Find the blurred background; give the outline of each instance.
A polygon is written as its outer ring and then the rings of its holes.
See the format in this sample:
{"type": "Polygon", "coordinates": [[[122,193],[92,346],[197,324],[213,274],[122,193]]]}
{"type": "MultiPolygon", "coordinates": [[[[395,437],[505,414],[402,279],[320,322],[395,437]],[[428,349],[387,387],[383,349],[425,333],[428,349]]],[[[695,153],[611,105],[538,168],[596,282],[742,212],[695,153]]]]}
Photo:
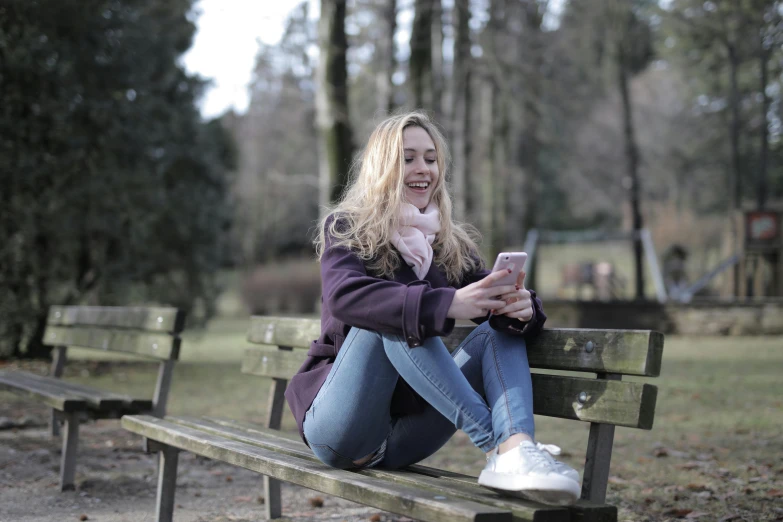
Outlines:
{"type": "Polygon", "coordinates": [[[678,331],[666,306],[698,308],[716,333],[781,332],[783,153],[782,132],[783,16],[781,2],[766,0],[313,0],[309,1],[155,0],[2,0],[0,12],[0,356],[46,356],[40,339],[50,304],[169,304],[188,310],[190,327],[257,314],[317,314],[320,298],[319,275],[312,247],[315,220],[346,184],[350,165],[376,123],[391,111],[423,107],[437,119],[449,141],[453,158],[449,176],[457,218],[480,228],[487,261],[499,251],[526,249],[531,255],[529,284],[541,293],[556,325],[596,326],[621,311],[627,319],[630,301],[637,304],[645,326],[678,331]],[[753,317],[740,331],[730,310],[753,317]]]}

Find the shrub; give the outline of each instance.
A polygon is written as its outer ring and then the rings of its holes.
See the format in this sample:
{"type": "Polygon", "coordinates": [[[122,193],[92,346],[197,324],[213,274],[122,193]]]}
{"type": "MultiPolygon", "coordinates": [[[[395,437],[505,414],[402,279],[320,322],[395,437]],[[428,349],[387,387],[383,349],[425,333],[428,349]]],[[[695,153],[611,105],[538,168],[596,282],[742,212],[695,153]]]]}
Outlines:
{"type": "Polygon", "coordinates": [[[321,291],[319,264],[313,260],[292,260],[283,262],[274,263],[257,266],[244,277],[241,286],[241,293],[243,301],[250,313],[263,315],[279,313],[294,314],[311,314],[319,312],[321,291]]]}

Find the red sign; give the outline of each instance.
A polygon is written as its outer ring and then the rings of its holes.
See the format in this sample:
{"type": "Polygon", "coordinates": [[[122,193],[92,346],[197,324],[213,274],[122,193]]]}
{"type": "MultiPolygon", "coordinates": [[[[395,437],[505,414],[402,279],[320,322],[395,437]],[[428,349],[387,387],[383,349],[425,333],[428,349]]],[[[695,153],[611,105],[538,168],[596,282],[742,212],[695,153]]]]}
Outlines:
{"type": "Polygon", "coordinates": [[[749,246],[776,246],[780,237],[780,216],[778,212],[762,211],[746,212],[746,241],[749,246]]]}

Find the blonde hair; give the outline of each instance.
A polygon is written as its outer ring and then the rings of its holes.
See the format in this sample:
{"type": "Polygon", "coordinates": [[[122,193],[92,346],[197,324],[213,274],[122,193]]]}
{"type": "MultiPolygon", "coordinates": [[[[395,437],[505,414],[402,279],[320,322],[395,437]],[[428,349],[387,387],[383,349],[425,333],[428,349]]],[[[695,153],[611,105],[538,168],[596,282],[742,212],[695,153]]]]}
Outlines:
{"type": "Polygon", "coordinates": [[[474,271],[482,265],[477,244],[479,233],[473,226],[452,221],[452,203],[446,187],[446,171],[449,160],[448,149],[444,138],[433,121],[423,112],[414,111],[389,117],[380,123],[372,133],[359,161],[353,165],[350,185],[341,199],[319,222],[319,233],[315,243],[318,259],[323,256],[326,243],[326,236],[330,236],[330,245],[348,248],[364,261],[371,274],[389,279],[400,266],[401,258],[390,242],[392,232],[398,229],[401,205],[405,203],[404,186],[405,168],[403,146],[403,131],[410,127],[420,127],[428,133],[435,146],[439,175],[431,197],[440,212],[441,229],[433,243],[434,257],[433,262],[445,272],[450,283],[457,284],[466,273],[474,271]]]}

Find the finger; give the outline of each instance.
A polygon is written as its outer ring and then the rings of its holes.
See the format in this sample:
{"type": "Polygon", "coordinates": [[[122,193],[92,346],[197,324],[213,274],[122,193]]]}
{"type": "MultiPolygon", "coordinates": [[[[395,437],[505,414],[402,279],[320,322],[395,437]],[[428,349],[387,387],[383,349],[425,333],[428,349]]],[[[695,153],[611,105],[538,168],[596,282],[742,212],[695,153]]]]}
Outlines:
{"type": "Polygon", "coordinates": [[[532,303],[528,300],[518,300],[507,304],[502,308],[497,311],[498,315],[507,315],[513,313],[517,313],[528,309],[532,310],[532,303]]]}
{"type": "Polygon", "coordinates": [[[502,295],[519,292],[515,285],[504,285],[500,286],[494,286],[487,288],[483,290],[483,295],[491,297],[498,297],[502,295]]]}
{"type": "Polygon", "coordinates": [[[501,300],[493,299],[483,300],[478,302],[476,306],[480,308],[491,310],[497,310],[502,308],[506,306],[506,302],[501,300]]]}
{"type": "Polygon", "coordinates": [[[517,280],[517,285],[521,287],[522,288],[524,288],[524,282],[526,277],[526,273],[523,269],[518,275],[517,280]]]}
{"type": "Polygon", "coordinates": [[[479,282],[479,285],[483,287],[491,287],[496,286],[498,281],[509,274],[512,271],[510,270],[500,270],[491,273],[479,282]]]}
{"type": "Polygon", "coordinates": [[[527,309],[523,310],[504,314],[508,317],[514,318],[526,322],[530,321],[533,317],[533,309],[527,309]]]}

